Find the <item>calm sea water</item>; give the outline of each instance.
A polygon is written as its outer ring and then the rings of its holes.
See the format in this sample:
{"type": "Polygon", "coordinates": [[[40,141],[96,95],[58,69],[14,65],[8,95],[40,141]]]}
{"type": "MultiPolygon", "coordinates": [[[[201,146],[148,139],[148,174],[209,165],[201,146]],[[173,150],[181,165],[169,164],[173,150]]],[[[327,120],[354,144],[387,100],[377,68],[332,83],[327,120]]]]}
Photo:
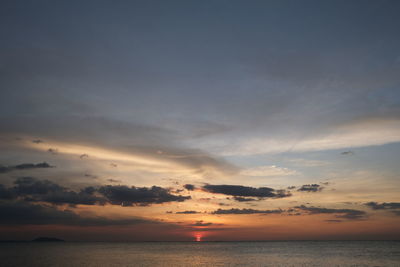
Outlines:
{"type": "Polygon", "coordinates": [[[288,242],[201,242],[197,243],[185,242],[155,242],[133,243],[82,243],[78,242],[54,243],[0,243],[0,266],[133,266],[163,266],[167,267],[186,266],[275,266],[279,267],[298,266],[400,266],[400,242],[364,241],[357,242],[349,241],[341,242],[331,241],[327,242],[309,241],[292,241],[288,242]]]}

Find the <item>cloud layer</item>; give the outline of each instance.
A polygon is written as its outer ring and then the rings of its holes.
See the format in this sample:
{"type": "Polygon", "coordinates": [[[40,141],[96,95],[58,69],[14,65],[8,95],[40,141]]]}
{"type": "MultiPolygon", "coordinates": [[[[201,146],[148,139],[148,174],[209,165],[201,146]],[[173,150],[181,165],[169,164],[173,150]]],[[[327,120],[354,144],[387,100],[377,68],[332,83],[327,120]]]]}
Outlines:
{"type": "Polygon", "coordinates": [[[259,187],[259,188],[237,185],[215,185],[207,184],[201,188],[206,192],[218,194],[223,194],[238,197],[249,197],[270,198],[282,198],[291,196],[290,192],[283,190],[277,190],[267,187],[259,187]]]}
{"type": "Polygon", "coordinates": [[[130,187],[122,185],[109,185],[94,187],[91,186],[83,188],[77,192],[61,186],[48,180],[41,180],[31,177],[23,177],[15,180],[13,187],[7,188],[0,184],[0,198],[5,199],[18,199],[33,202],[45,202],[57,205],[63,204],[76,205],[101,205],[108,204],[126,206],[132,206],[136,205],[145,206],[153,204],[158,204],[170,202],[181,202],[189,199],[192,197],[171,194],[169,189],[155,186],[149,188],[145,187],[130,187]]]}
{"type": "Polygon", "coordinates": [[[0,224],[5,225],[65,225],[88,226],[98,226],[121,225],[130,225],[144,223],[157,223],[153,221],[140,218],[120,219],[111,219],[99,216],[91,217],[83,217],[69,210],[60,210],[50,206],[34,204],[23,202],[0,202],[0,224]]]}
{"type": "Polygon", "coordinates": [[[336,219],[337,218],[341,218],[351,220],[356,220],[365,219],[367,215],[365,211],[350,209],[339,209],[327,208],[313,207],[309,207],[302,205],[300,206],[295,207],[301,211],[305,211],[312,215],[315,214],[335,214],[336,219]]]}

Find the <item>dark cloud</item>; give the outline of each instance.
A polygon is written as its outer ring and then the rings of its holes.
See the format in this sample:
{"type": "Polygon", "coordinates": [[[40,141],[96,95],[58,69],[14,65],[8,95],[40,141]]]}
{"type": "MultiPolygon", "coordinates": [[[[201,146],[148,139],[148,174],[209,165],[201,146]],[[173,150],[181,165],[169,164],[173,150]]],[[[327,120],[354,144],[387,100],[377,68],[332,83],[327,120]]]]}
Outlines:
{"type": "Polygon", "coordinates": [[[190,184],[185,184],[183,187],[188,190],[191,191],[195,190],[196,187],[194,185],[190,184]]]}
{"type": "Polygon", "coordinates": [[[53,148],[49,148],[47,151],[52,154],[54,155],[58,154],[58,149],[53,148]]]}
{"type": "Polygon", "coordinates": [[[322,190],[324,188],[317,184],[306,184],[308,185],[303,185],[296,191],[311,192],[317,192],[322,190]]]}
{"type": "Polygon", "coordinates": [[[356,154],[352,151],[345,151],[340,153],[342,154],[340,155],[352,155],[356,154]]]}
{"type": "Polygon", "coordinates": [[[39,139],[36,139],[31,141],[36,144],[43,143],[43,141],[39,139]]]}
{"type": "Polygon", "coordinates": [[[327,222],[335,223],[339,223],[343,221],[342,220],[338,220],[333,219],[329,220],[324,220],[327,222]]]}
{"type": "Polygon", "coordinates": [[[115,183],[121,183],[121,180],[114,179],[110,178],[112,179],[107,179],[108,182],[115,183]]]}
{"type": "Polygon", "coordinates": [[[116,205],[128,206],[139,205],[144,205],[157,204],[176,201],[177,202],[181,202],[191,198],[190,196],[174,195],[170,193],[170,190],[161,187],[155,186],[150,187],[152,188],[142,187],[131,187],[119,185],[117,186],[108,185],[106,186],[101,186],[97,191],[102,194],[106,198],[109,203],[116,205]]]}
{"type": "Polygon", "coordinates": [[[246,209],[241,209],[233,208],[231,209],[219,209],[215,211],[211,212],[211,214],[280,214],[284,212],[284,211],[280,209],[276,210],[264,210],[246,209]]]}
{"type": "Polygon", "coordinates": [[[298,216],[302,214],[300,213],[299,213],[297,209],[293,208],[290,208],[286,210],[287,214],[290,216],[298,216]]]}
{"type": "Polygon", "coordinates": [[[184,191],[184,189],[177,189],[170,191],[175,194],[176,194],[180,193],[184,191]]]}
{"type": "Polygon", "coordinates": [[[216,193],[234,196],[239,197],[248,197],[271,198],[281,198],[291,196],[290,192],[283,190],[276,190],[271,188],[265,187],[256,188],[252,187],[236,185],[212,185],[208,184],[202,187],[205,191],[212,193],[216,193]]]}
{"type": "Polygon", "coordinates": [[[53,167],[48,164],[49,163],[44,162],[42,163],[34,164],[28,163],[17,165],[14,167],[17,169],[27,169],[44,168],[49,168],[53,167]]]}
{"type": "Polygon", "coordinates": [[[290,190],[295,189],[297,187],[295,186],[288,186],[287,189],[290,190]]]}
{"type": "Polygon", "coordinates": [[[46,168],[50,168],[54,167],[45,162],[41,163],[36,163],[38,164],[30,163],[25,163],[13,166],[0,166],[0,173],[5,173],[16,170],[24,170],[37,169],[46,168]]]}
{"type": "Polygon", "coordinates": [[[96,189],[93,187],[87,187],[82,189],[78,192],[72,191],[48,180],[39,180],[35,178],[31,177],[20,177],[13,183],[16,185],[8,190],[13,193],[16,198],[20,198],[24,199],[28,201],[45,202],[58,205],[63,204],[76,205],[80,204],[87,205],[103,204],[107,201],[103,198],[95,195],[96,189]]]}
{"type": "Polygon", "coordinates": [[[172,195],[169,189],[154,186],[149,188],[145,187],[130,187],[121,185],[115,186],[110,185],[97,187],[86,187],[79,190],[81,191],[73,191],[48,180],[41,180],[31,177],[20,177],[14,181],[14,186],[9,188],[0,185],[0,199],[12,199],[12,198],[34,202],[45,202],[57,205],[65,204],[74,205],[103,205],[107,203],[115,205],[129,206],[138,205],[144,206],[152,204],[156,204],[175,201],[181,202],[191,198],[190,196],[172,195]]]}
{"type": "Polygon", "coordinates": [[[203,232],[214,231],[219,231],[217,232],[224,231],[229,231],[240,230],[239,228],[225,227],[205,227],[197,228],[195,227],[190,230],[198,232],[201,231],[201,232],[205,231],[203,232]]]}
{"type": "Polygon", "coordinates": [[[297,209],[308,212],[310,214],[338,214],[334,216],[337,218],[340,218],[352,220],[363,219],[367,216],[366,212],[360,210],[348,209],[338,209],[328,208],[312,207],[308,207],[303,205],[295,207],[297,209]]]}
{"type": "Polygon", "coordinates": [[[95,175],[90,174],[87,173],[83,175],[88,178],[96,179],[99,178],[95,175]]]}
{"type": "Polygon", "coordinates": [[[400,210],[397,209],[400,209],[400,203],[398,202],[385,202],[381,203],[373,202],[367,202],[369,203],[365,203],[365,205],[375,210],[388,210],[392,213],[397,216],[400,216],[400,210]]]}
{"type": "Polygon", "coordinates": [[[82,217],[69,210],[60,210],[51,206],[40,205],[24,202],[0,202],[0,225],[52,225],[56,224],[63,225],[92,226],[121,225],[129,225],[143,223],[153,222],[139,218],[123,219],[115,220],[103,217],[82,217]]]}
{"type": "Polygon", "coordinates": [[[373,202],[367,202],[369,203],[365,203],[365,205],[375,210],[392,209],[400,209],[400,202],[385,202],[381,203],[373,202]]]}
{"type": "Polygon", "coordinates": [[[87,154],[82,154],[78,157],[81,159],[87,158],[90,156],[87,154]]]}
{"type": "Polygon", "coordinates": [[[234,196],[234,198],[232,198],[236,201],[241,202],[248,202],[262,200],[262,198],[254,199],[256,198],[250,198],[242,197],[234,196]]]}
{"type": "Polygon", "coordinates": [[[14,183],[16,185],[12,190],[19,195],[44,195],[52,192],[63,191],[65,188],[59,185],[48,180],[39,180],[35,178],[31,177],[20,177],[15,180],[14,183]]]}
{"type": "Polygon", "coordinates": [[[175,214],[198,214],[202,212],[190,210],[188,211],[175,212],[177,213],[175,214]]]}
{"type": "MultiPolygon", "coordinates": [[[[195,223],[188,225],[191,226],[207,226],[216,225],[213,223],[209,222],[205,222],[202,220],[198,220],[200,221],[196,221],[195,223]]],[[[222,224],[217,224],[220,225],[222,224]]]]}

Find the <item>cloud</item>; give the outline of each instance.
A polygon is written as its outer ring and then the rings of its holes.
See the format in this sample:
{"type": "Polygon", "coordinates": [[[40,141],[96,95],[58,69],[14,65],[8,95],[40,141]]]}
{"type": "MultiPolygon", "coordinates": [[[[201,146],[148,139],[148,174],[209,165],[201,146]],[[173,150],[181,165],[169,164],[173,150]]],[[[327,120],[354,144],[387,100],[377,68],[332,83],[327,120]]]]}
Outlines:
{"type": "Polygon", "coordinates": [[[46,151],[52,154],[53,155],[57,155],[58,153],[58,149],[54,148],[50,148],[46,151]]]}
{"type": "Polygon", "coordinates": [[[190,184],[185,184],[183,187],[188,190],[191,191],[195,190],[196,187],[194,185],[190,184]]]}
{"type": "Polygon", "coordinates": [[[0,202],[0,224],[3,225],[66,225],[89,226],[127,225],[130,225],[144,223],[156,223],[155,221],[151,221],[140,218],[120,219],[111,219],[103,217],[83,217],[69,210],[60,210],[54,207],[23,202],[0,202]]]}
{"type": "Polygon", "coordinates": [[[264,210],[246,209],[241,209],[233,208],[231,209],[219,209],[215,211],[211,212],[211,214],[280,214],[284,212],[284,211],[280,209],[276,210],[264,210]]]}
{"type": "Polygon", "coordinates": [[[95,179],[99,178],[98,177],[98,176],[87,173],[86,174],[85,172],[84,177],[95,179]]]}
{"type": "Polygon", "coordinates": [[[198,211],[188,210],[186,211],[174,212],[177,214],[197,214],[202,213],[198,211]]]}
{"type": "Polygon", "coordinates": [[[381,203],[373,202],[367,202],[369,203],[365,203],[365,205],[375,210],[393,209],[400,209],[400,203],[398,202],[385,202],[381,203]]]}
{"type": "Polygon", "coordinates": [[[103,117],[66,115],[54,116],[20,116],[0,118],[0,134],[7,136],[13,136],[17,134],[27,136],[41,136],[46,139],[46,145],[29,142],[19,142],[18,146],[29,149],[46,151],[50,147],[58,147],[58,151],[54,149],[48,151],[79,156],[86,154],[95,159],[103,159],[112,161],[127,161],[145,165],[149,171],[166,171],[166,167],[177,170],[200,175],[205,173],[214,172],[220,174],[231,174],[237,172],[237,168],[220,157],[216,157],[204,151],[183,146],[182,138],[176,131],[138,123],[121,121],[103,117]]]}
{"type": "Polygon", "coordinates": [[[70,190],[48,180],[41,180],[31,177],[22,177],[14,180],[14,187],[6,188],[3,186],[0,187],[0,198],[11,199],[9,198],[21,199],[32,202],[45,202],[57,205],[65,204],[74,205],[103,205],[107,203],[114,205],[128,206],[139,205],[144,206],[152,204],[157,204],[174,201],[181,202],[191,198],[190,196],[172,195],[169,190],[161,187],[154,186],[149,188],[145,187],[130,187],[122,185],[114,186],[111,185],[96,187],[89,186],[81,189],[78,192],[70,190]]]}
{"type": "Polygon", "coordinates": [[[311,192],[315,192],[322,191],[323,187],[319,186],[321,185],[315,184],[306,184],[308,185],[303,185],[296,191],[311,192]]]}
{"type": "Polygon", "coordinates": [[[315,214],[338,214],[334,216],[337,218],[341,218],[351,220],[356,220],[363,219],[367,216],[366,212],[360,210],[348,209],[336,209],[330,208],[310,207],[306,207],[308,206],[301,205],[294,208],[304,211],[305,211],[312,215],[315,214]]]}
{"type": "Polygon", "coordinates": [[[367,202],[369,203],[365,203],[365,205],[375,210],[390,210],[391,212],[392,213],[397,216],[400,216],[400,210],[397,209],[400,209],[400,203],[398,202],[385,202],[381,203],[373,202],[367,202]]]}
{"type": "Polygon", "coordinates": [[[79,157],[80,159],[89,158],[89,155],[87,154],[81,154],[79,157]]]}
{"type": "MultiPolygon", "coordinates": [[[[379,117],[365,116],[364,118],[344,121],[338,124],[325,125],[325,129],[317,131],[313,134],[306,129],[297,129],[304,132],[302,137],[299,133],[296,137],[282,135],[256,136],[231,140],[230,143],[235,142],[236,146],[226,146],[224,147],[218,146],[220,149],[219,154],[230,156],[234,155],[243,156],[265,154],[272,154],[286,152],[301,152],[330,150],[382,145],[400,141],[400,120],[397,114],[391,116],[379,117]]],[[[212,147],[208,148],[213,151],[212,147]]]]}
{"type": "Polygon", "coordinates": [[[270,165],[272,166],[261,166],[253,168],[246,169],[240,172],[242,175],[251,176],[261,177],[282,176],[289,176],[299,174],[296,171],[285,168],[278,167],[274,165],[270,165]]]}
{"type": "MultiPolygon", "coordinates": [[[[191,226],[207,226],[216,225],[215,223],[209,222],[205,222],[202,220],[198,220],[200,221],[196,221],[195,223],[188,225],[191,226]]],[[[219,224],[217,225],[221,225],[223,224],[219,224]]]]}
{"type": "Polygon", "coordinates": [[[341,152],[341,155],[350,155],[350,156],[355,154],[353,151],[349,150],[350,151],[345,151],[341,152]]]}
{"type": "Polygon", "coordinates": [[[17,170],[26,170],[35,169],[48,168],[52,168],[55,166],[52,166],[45,162],[41,163],[36,163],[38,164],[30,163],[25,163],[13,166],[0,166],[0,173],[5,173],[17,170]]]}
{"type": "Polygon", "coordinates": [[[110,178],[111,179],[107,179],[108,182],[113,183],[121,183],[121,180],[114,179],[110,178]]]}
{"type": "Polygon", "coordinates": [[[280,198],[287,197],[291,196],[290,192],[283,190],[276,190],[271,188],[265,187],[261,187],[257,188],[245,186],[237,185],[212,185],[208,184],[203,186],[203,190],[211,193],[215,193],[228,195],[240,197],[248,197],[271,198],[280,198]]]}
{"type": "Polygon", "coordinates": [[[291,163],[297,165],[295,166],[310,167],[315,167],[324,166],[329,164],[329,162],[320,160],[314,160],[299,158],[295,159],[293,159],[287,160],[291,163]]]}
{"type": "Polygon", "coordinates": [[[156,186],[153,186],[149,188],[145,187],[137,187],[133,186],[131,187],[120,185],[114,186],[109,185],[105,186],[101,186],[97,191],[102,194],[106,198],[108,202],[114,205],[130,206],[135,205],[144,205],[157,204],[176,201],[177,202],[182,202],[191,198],[190,196],[174,195],[170,193],[170,191],[164,188],[156,186]]]}
{"type": "Polygon", "coordinates": [[[20,177],[15,180],[14,183],[16,186],[12,189],[16,194],[21,195],[44,195],[53,192],[62,191],[66,189],[64,188],[59,185],[48,180],[39,180],[35,178],[31,177],[20,177]]]}
{"type": "Polygon", "coordinates": [[[103,198],[95,195],[96,189],[93,187],[87,187],[82,189],[78,192],[72,191],[48,180],[39,180],[35,178],[31,177],[21,177],[14,182],[15,186],[9,189],[10,193],[14,195],[15,198],[21,198],[30,201],[41,202],[45,202],[57,205],[63,204],[76,205],[80,204],[85,205],[90,205],[103,204],[107,201],[103,198]]]}
{"type": "Polygon", "coordinates": [[[240,202],[248,202],[262,200],[262,198],[254,199],[256,198],[249,198],[234,196],[234,200],[240,202]]]}

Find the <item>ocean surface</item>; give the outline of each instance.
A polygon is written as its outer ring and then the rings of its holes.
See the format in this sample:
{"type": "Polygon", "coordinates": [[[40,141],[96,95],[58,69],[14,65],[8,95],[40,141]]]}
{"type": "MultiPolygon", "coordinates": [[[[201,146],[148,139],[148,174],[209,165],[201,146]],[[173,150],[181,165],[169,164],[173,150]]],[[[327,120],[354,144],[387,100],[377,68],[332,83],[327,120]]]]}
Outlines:
{"type": "Polygon", "coordinates": [[[286,242],[154,242],[130,243],[113,243],[99,242],[93,243],[77,242],[35,243],[31,242],[21,243],[0,243],[0,266],[4,267],[9,266],[154,266],[174,267],[179,266],[267,266],[281,267],[296,266],[400,266],[400,242],[389,241],[288,241],[286,242]]]}

